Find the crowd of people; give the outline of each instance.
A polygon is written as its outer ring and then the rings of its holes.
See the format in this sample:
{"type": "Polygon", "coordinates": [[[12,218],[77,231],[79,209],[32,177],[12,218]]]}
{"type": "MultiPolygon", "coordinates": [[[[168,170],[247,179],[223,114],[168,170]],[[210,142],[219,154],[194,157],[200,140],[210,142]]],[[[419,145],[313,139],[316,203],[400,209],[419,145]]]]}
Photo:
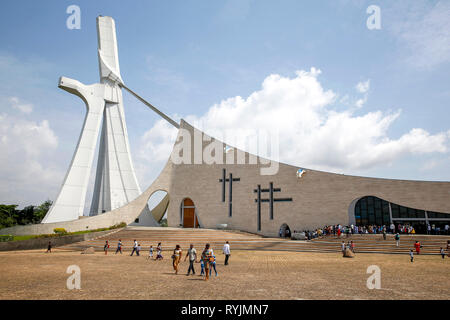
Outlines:
{"type": "MultiPolygon", "coordinates": [[[[216,265],[216,257],[209,243],[207,243],[199,258],[193,244],[191,244],[185,255],[184,262],[189,257],[189,265],[186,276],[189,276],[190,274],[195,275],[195,268],[194,263],[200,263],[201,270],[200,272],[200,276],[205,276],[205,280],[208,280],[214,270],[216,276],[218,276],[216,265]]],[[[173,268],[176,274],[178,274],[180,264],[182,260],[183,252],[180,245],[176,245],[176,246],[171,257],[173,268]]],[[[162,249],[162,245],[160,241],[156,248],[156,257],[153,259],[153,254],[154,250],[152,245],[150,245],[147,260],[163,260],[162,249]]],[[[227,240],[223,247],[222,251],[225,256],[224,264],[225,266],[229,264],[229,258],[231,254],[229,242],[227,240]]],[[[136,252],[136,256],[140,256],[141,246],[136,239],[134,240],[132,250],[130,256],[133,256],[136,252]]],[[[115,254],[119,253],[122,254],[122,250],[124,246],[121,240],[119,238],[115,254]]],[[[108,241],[105,241],[104,250],[106,256],[110,247],[108,241]]],[[[48,251],[51,251],[50,242],[48,251]]]]}
{"type": "MultiPolygon", "coordinates": [[[[397,233],[402,234],[416,234],[416,229],[411,224],[396,224],[392,223],[389,225],[373,225],[375,224],[361,226],[357,225],[344,226],[339,224],[335,225],[330,225],[315,229],[316,230],[307,230],[303,231],[308,240],[324,236],[339,236],[344,235],[349,236],[355,234],[395,234],[397,233]]],[[[440,235],[450,235],[450,227],[447,223],[442,229],[434,224],[427,224],[427,234],[440,235]]],[[[297,231],[293,232],[297,234],[297,231]]]]}

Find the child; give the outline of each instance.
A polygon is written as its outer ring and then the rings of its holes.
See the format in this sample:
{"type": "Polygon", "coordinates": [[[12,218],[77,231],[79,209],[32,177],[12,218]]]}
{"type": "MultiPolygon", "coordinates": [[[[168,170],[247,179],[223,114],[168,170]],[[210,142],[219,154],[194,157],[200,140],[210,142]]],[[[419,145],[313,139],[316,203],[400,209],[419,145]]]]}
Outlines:
{"type": "Polygon", "coordinates": [[[115,253],[116,255],[118,251],[119,252],[120,252],[121,255],[122,253],[122,245],[123,247],[121,240],[122,239],[119,239],[117,249],[115,253]]]}
{"type": "Polygon", "coordinates": [[[142,245],[138,244],[136,251],[137,256],[141,255],[140,254],[141,246],[142,245]]]}
{"type": "Polygon", "coordinates": [[[410,250],[410,254],[411,262],[413,262],[414,261],[413,250],[410,250]]]}
{"type": "Polygon", "coordinates": [[[441,246],[440,251],[440,253],[442,257],[443,260],[445,257],[445,253],[443,248],[441,246]]]}
{"type": "Polygon", "coordinates": [[[148,260],[149,259],[153,259],[153,248],[151,244],[149,251],[149,255],[147,259],[148,260]]]}
{"type": "Polygon", "coordinates": [[[106,256],[107,254],[107,253],[109,246],[108,241],[106,241],[104,247],[104,251],[106,256]]]}
{"type": "Polygon", "coordinates": [[[200,275],[202,276],[205,272],[204,266],[204,262],[202,258],[200,261],[201,269],[201,271],[200,275]]]}
{"type": "Polygon", "coordinates": [[[212,270],[213,268],[215,272],[215,276],[219,276],[218,275],[216,268],[216,259],[214,254],[213,256],[213,260],[210,264],[210,268],[209,273],[211,276],[212,270]]]}

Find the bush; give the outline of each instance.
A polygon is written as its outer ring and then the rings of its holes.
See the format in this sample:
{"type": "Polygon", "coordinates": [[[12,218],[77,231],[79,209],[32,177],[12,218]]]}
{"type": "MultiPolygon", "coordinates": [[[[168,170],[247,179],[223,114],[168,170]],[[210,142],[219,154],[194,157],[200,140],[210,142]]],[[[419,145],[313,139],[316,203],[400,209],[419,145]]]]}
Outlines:
{"type": "Polygon", "coordinates": [[[111,229],[123,228],[127,226],[128,225],[124,222],[119,223],[121,224],[117,224],[112,226],[108,228],[108,229],[112,230],[111,229]]]}
{"type": "Polygon", "coordinates": [[[14,240],[14,236],[10,235],[0,235],[0,242],[14,241],[12,240],[14,240]]]}
{"type": "Polygon", "coordinates": [[[64,235],[68,233],[64,228],[56,228],[52,230],[56,233],[54,234],[63,235],[64,235]]]}

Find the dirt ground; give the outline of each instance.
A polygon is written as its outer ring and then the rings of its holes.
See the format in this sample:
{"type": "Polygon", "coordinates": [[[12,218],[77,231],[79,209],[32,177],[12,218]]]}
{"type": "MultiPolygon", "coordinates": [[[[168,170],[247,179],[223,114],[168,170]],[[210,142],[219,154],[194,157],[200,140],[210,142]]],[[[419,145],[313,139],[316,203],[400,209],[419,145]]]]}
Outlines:
{"type": "Polygon", "coordinates": [[[174,274],[168,251],[163,261],[155,261],[147,260],[145,255],[131,257],[127,254],[119,255],[98,253],[82,255],[78,252],[70,252],[54,249],[53,253],[45,255],[44,250],[5,252],[0,252],[0,299],[201,299],[450,299],[450,258],[443,259],[439,256],[416,256],[413,264],[407,255],[359,254],[353,259],[345,258],[336,253],[303,253],[263,251],[233,251],[228,267],[223,265],[224,255],[218,254],[217,268],[219,275],[206,282],[199,276],[200,264],[195,264],[197,275],[186,277],[188,262],[181,262],[179,275],[174,274]],[[79,265],[81,272],[81,289],[68,290],[66,284],[67,278],[71,275],[66,272],[68,265],[79,265]],[[381,270],[381,289],[368,290],[366,284],[369,275],[366,268],[371,265],[378,265],[381,270]]]}

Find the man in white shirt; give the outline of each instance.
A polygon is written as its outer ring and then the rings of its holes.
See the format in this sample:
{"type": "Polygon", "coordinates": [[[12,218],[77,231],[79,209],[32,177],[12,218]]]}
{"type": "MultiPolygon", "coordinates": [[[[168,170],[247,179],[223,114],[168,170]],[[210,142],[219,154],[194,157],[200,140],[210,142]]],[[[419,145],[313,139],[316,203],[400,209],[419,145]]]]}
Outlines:
{"type": "Polygon", "coordinates": [[[228,265],[228,261],[230,254],[230,246],[228,241],[227,240],[223,247],[223,252],[225,255],[225,260],[224,265],[228,265]]]}
{"type": "Polygon", "coordinates": [[[137,250],[138,245],[137,240],[134,240],[134,243],[132,252],[130,256],[133,256],[134,252],[138,253],[136,254],[139,255],[139,254],[137,250]]]}
{"type": "Polygon", "coordinates": [[[445,226],[445,234],[448,235],[449,235],[450,226],[447,224],[445,226]]]}

